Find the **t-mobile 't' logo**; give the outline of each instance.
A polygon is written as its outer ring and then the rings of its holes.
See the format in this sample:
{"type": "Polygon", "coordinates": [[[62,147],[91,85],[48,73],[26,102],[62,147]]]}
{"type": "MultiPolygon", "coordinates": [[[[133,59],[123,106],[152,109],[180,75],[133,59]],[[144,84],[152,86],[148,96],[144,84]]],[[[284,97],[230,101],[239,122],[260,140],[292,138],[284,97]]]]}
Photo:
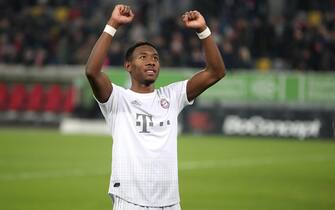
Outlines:
{"type": "Polygon", "coordinates": [[[152,117],[151,115],[139,114],[137,112],[136,117],[136,126],[142,126],[142,131],[139,132],[142,133],[151,133],[148,130],[148,126],[152,127],[153,126],[152,117]],[[148,120],[149,118],[149,122],[148,120]]]}

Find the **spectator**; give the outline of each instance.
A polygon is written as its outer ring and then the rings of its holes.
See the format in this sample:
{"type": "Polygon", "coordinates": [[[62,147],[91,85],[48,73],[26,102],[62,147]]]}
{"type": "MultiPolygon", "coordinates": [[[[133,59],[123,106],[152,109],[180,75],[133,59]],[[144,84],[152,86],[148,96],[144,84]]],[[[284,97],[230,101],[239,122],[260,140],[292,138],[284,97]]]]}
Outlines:
{"type": "MultiPolygon", "coordinates": [[[[158,29],[146,31],[142,24],[135,24],[117,34],[122,38],[110,50],[106,64],[121,65],[123,52],[121,50],[123,45],[128,46],[132,44],[125,40],[152,39],[158,47],[161,55],[161,64],[167,66],[203,66],[203,56],[200,48],[193,40],[195,35],[182,29],[177,19],[178,15],[165,12],[165,10],[179,12],[172,7],[179,4],[185,9],[192,7],[204,12],[210,19],[213,33],[216,41],[220,46],[228,68],[254,69],[259,60],[266,58],[271,67],[277,69],[295,69],[303,71],[312,70],[335,70],[335,4],[333,0],[316,1],[312,0],[281,1],[281,8],[286,8],[271,14],[274,9],[272,0],[214,0],[209,2],[204,0],[188,0],[178,1],[174,0],[158,1],[153,7],[148,0],[133,1],[133,3],[142,22],[147,25],[154,26],[158,29]],[[148,12],[154,8],[158,11],[159,18],[151,18],[148,12]],[[158,20],[159,24],[151,24],[150,21],[158,20]]],[[[0,62],[8,64],[40,65],[59,64],[83,64],[87,58],[97,32],[102,29],[111,5],[106,0],[64,1],[33,1],[9,1],[0,3],[2,10],[0,17],[0,62]]]]}

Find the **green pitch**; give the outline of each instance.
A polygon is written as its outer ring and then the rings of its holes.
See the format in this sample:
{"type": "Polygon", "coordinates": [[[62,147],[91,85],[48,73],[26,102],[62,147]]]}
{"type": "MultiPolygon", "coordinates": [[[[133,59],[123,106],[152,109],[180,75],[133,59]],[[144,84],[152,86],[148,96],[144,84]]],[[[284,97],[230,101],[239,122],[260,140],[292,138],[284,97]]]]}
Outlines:
{"type": "MultiPolygon", "coordinates": [[[[181,136],[179,143],[180,180],[181,204],[183,210],[329,210],[335,209],[335,142],[314,140],[308,141],[256,138],[236,138],[216,136],[181,136]]],[[[111,210],[111,201],[107,195],[110,171],[111,149],[111,137],[96,136],[62,135],[56,131],[23,129],[0,129],[0,210],[111,210]]]]}

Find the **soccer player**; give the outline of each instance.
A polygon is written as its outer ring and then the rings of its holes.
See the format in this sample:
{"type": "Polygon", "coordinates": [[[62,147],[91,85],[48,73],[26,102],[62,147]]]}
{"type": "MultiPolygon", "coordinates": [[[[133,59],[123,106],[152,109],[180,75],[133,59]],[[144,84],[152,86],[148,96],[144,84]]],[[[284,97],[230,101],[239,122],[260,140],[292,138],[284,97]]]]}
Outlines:
{"type": "Polygon", "coordinates": [[[177,148],[177,116],[186,105],[192,104],[194,99],[211,86],[225,76],[225,69],[223,60],[203,16],[197,11],[186,12],[182,17],[183,24],[187,28],[195,30],[203,46],[207,65],[205,69],[192,76],[189,80],[181,81],[156,89],[154,85],[160,70],[159,55],[155,46],[148,42],[140,42],[129,48],[126,52],[124,64],[125,70],[129,72],[131,79],[131,85],[130,89],[123,88],[111,82],[107,76],[101,71],[102,67],[115,33],[121,26],[132,22],[134,14],[128,5],[116,5],[103,32],[94,47],[88,60],[86,68],[86,75],[89,81],[113,139],[112,160],[112,172],[109,189],[109,193],[112,197],[114,210],[158,209],[165,210],[180,210],[178,185],[177,148]]]}

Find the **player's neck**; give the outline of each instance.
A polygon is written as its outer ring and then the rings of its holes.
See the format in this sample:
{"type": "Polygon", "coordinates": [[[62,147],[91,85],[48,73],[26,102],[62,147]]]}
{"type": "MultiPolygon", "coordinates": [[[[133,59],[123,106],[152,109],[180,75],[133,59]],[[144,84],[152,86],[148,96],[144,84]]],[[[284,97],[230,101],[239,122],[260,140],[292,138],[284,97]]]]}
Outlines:
{"type": "Polygon", "coordinates": [[[140,93],[149,93],[153,92],[155,88],[154,87],[154,83],[152,83],[149,85],[137,83],[132,83],[132,84],[130,89],[135,92],[140,93]]]}

